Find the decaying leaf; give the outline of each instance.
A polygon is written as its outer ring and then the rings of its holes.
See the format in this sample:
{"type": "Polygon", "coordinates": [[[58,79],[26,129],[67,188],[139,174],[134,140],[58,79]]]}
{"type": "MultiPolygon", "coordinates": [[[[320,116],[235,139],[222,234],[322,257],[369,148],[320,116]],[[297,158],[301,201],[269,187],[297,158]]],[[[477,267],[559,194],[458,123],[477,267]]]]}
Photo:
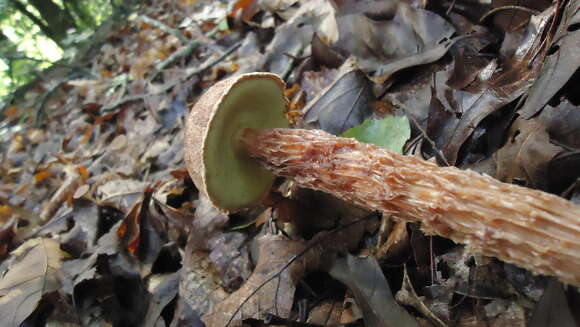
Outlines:
{"type": "Polygon", "coordinates": [[[432,62],[442,57],[453,42],[446,41],[452,36],[455,30],[452,25],[436,14],[432,12],[413,7],[402,1],[332,1],[336,9],[336,19],[339,32],[339,39],[335,46],[343,52],[357,57],[361,69],[365,72],[372,72],[379,83],[383,83],[396,71],[413,66],[432,62]]]}
{"type": "Polygon", "coordinates": [[[322,26],[329,19],[331,8],[327,1],[309,1],[302,4],[299,10],[286,22],[277,28],[275,37],[268,46],[261,65],[268,71],[279,74],[284,74],[292,64],[295,58],[300,56],[310,43],[317,27],[319,32],[328,28],[322,26]]]}
{"type": "Polygon", "coordinates": [[[148,291],[152,296],[148,306],[147,316],[144,319],[143,327],[153,327],[158,326],[159,321],[163,320],[161,316],[162,311],[177,294],[179,281],[179,272],[155,275],[149,278],[148,283],[148,291]]]}
{"type": "Polygon", "coordinates": [[[563,327],[572,327],[577,326],[574,318],[571,313],[571,309],[568,304],[563,286],[560,282],[551,279],[541,299],[536,308],[533,317],[530,322],[530,327],[556,326],[563,327]]]}
{"type": "Polygon", "coordinates": [[[302,257],[292,262],[291,260],[305,248],[304,242],[288,240],[283,235],[264,235],[259,240],[259,256],[257,265],[251,276],[242,287],[222,302],[216,305],[201,318],[209,326],[240,326],[243,319],[251,318],[260,319],[267,313],[272,313],[279,317],[288,318],[293,302],[296,287],[306,270],[311,267],[313,251],[307,256],[302,257]]]}
{"type": "Polygon", "coordinates": [[[383,217],[383,221],[388,220],[392,227],[388,234],[386,241],[382,245],[379,241],[379,247],[376,255],[378,261],[384,261],[393,258],[399,257],[409,245],[409,234],[407,231],[407,223],[403,221],[398,221],[394,222],[390,217],[388,218],[383,217]]]}
{"type": "Polygon", "coordinates": [[[304,128],[319,128],[336,135],[340,134],[349,128],[359,125],[365,120],[369,118],[372,112],[371,102],[377,101],[372,92],[371,85],[362,72],[357,69],[353,61],[346,61],[341,68],[340,72],[332,84],[323,91],[304,108],[305,113],[303,121],[304,128]]]}
{"type": "Polygon", "coordinates": [[[161,249],[162,242],[155,227],[154,218],[149,211],[153,192],[153,188],[147,188],[143,194],[143,199],[135,203],[117,230],[117,235],[128,252],[147,265],[151,265],[154,261],[161,249]]]}
{"type": "Polygon", "coordinates": [[[577,106],[566,100],[561,102],[556,106],[546,105],[537,118],[545,127],[547,132],[550,136],[550,139],[561,145],[569,148],[580,149],[580,111],[577,106]]]}
{"type": "Polygon", "coordinates": [[[546,185],[547,179],[547,170],[549,162],[559,153],[563,151],[561,147],[551,144],[549,136],[541,122],[535,119],[531,120],[520,119],[515,121],[510,130],[507,143],[498,151],[496,156],[497,164],[497,177],[501,180],[509,182],[516,180],[523,181],[534,187],[542,187],[546,185]]]}
{"type": "Polygon", "coordinates": [[[337,325],[341,323],[341,316],[343,309],[343,304],[339,301],[324,301],[324,302],[312,309],[310,312],[307,322],[308,323],[316,325],[325,325],[323,326],[337,325]]]}
{"type": "Polygon", "coordinates": [[[435,80],[435,90],[432,94],[430,113],[439,114],[433,118],[435,122],[430,124],[430,131],[437,130],[434,140],[438,147],[443,153],[449,164],[455,164],[458,158],[460,149],[482,121],[491,114],[496,112],[518,98],[528,90],[538,73],[540,66],[534,55],[536,51],[542,42],[540,31],[545,30],[549,25],[550,12],[546,12],[532,20],[521,33],[507,34],[502,46],[502,53],[506,59],[502,62],[492,61],[480,71],[476,80],[465,90],[454,90],[439,86],[445,85],[440,73],[435,80]],[[433,107],[434,101],[433,97],[436,97],[437,106],[433,107]]]}
{"type": "Polygon", "coordinates": [[[59,290],[60,282],[57,275],[62,260],[68,257],[67,253],[61,250],[57,241],[44,238],[36,238],[26,242],[13,252],[16,258],[9,270],[0,281],[0,320],[5,327],[17,327],[33,312],[44,295],[59,290]]]}
{"type": "Polygon", "coordinates": [[[347,254],[346,258],[336,259],[329,271],[330,275],[336,279],[347,285],[354,294],[357,303],[363,312],[364,319],[367,326],[375,327],[396,326],[407,326],[418,327],[419,325],[415,319],[398,304],[395,302],[388,283],[383,273],[374,257],[358,258],[347,254]]]}
{"type": "Polygon", "coordinates": [[[179,284],[179,292],[184,302],[195,312],[200,316],[208,312],[218,304],[225,300],[229,295],[224,289],[221,282],[219,274],[213,266],[206,252],[198,249],[192,249],[193,242],[190,237],[184,258],[183,267],[179,284]]]}
{"type": "MultiPolygon", "coordinates": [[[[405,265],[402,285],[401,289],[398,291],[395,298],[402,304],[410,306],[414,308],[424,316],[428,318],[435,326],[442,327],[448,327],[447,323],[437,315],[425,304],[424,299],[418,296],[410,280],[407,268],[405,265]]],[[[445,318],[449,318],[447,314],[449,311],[449,303],[446,301],[442,301],[439,299],[441,310],[440,314],[445,318]]]]}
{"type": "MultiPolygon", "coordinates": [[[[561,21],[554,36],[549,39],[550,45],[538,56],[545,57],[536,59],[537,60],[545,59],[538,78],[530,89],[525,103],[520,110],[522,117],[529,119],[542,109],[580,67],[580,56],[577,55],[580,51],[580,30],[578,30],[578,24],[580,24],[580,2],[576,1],[564,2],[561,21]]],[[[555,2],[553,6],[560,4],[560,2],[555,2]]]]}

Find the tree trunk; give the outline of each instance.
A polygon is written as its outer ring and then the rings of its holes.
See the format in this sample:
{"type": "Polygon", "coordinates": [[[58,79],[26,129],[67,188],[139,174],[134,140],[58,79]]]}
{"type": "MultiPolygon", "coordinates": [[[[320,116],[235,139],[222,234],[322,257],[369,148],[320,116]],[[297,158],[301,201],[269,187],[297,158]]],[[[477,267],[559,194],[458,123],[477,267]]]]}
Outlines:
{"type": "Polygon", "coordinates": [[[62,40],[67,36],[67,30],[77,28],[73,17],[67,9],[63,9],[53,2],[49,0],[29,0],[29,3],[36,8],[45,22],[46,22],[52,36],[49,36],[62,47],[62,40]]]}
{"type": "Polygon", "coordinates": [[[39,27],[42,32],[54,41],[60,46],[60,39],[54,37],[56,37],[48,26],[39,18],[26,9],[26,6],[18,0],[9,0],[10,3],[19,11],[31,20],[35,24],[39,27]]]}
{"type": "Polygon", "coordinates": [[[70,13],[74,14],[77,19],[77,23],[81,23],[84,27],[94,29],[96,26],[96,22],[91,15],[82,4],[81,4],[79,0],[64,0],[63,3],[70,13]]]}

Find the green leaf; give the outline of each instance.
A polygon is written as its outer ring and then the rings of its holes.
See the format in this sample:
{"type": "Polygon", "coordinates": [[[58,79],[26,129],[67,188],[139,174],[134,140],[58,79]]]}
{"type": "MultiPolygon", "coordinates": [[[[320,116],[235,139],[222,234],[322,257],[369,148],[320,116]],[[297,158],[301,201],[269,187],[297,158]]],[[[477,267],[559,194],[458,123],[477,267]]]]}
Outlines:
{"type": "Polygon", "coordinates": [[[396,153],[402,154],[403,146],[410,137],[410,126],[407,117],[403,116],[388,116],[379,120],[367,120],[360,125],[349,129],[340,136],[354,138],[361,142],[374,144],[396,153]]]}

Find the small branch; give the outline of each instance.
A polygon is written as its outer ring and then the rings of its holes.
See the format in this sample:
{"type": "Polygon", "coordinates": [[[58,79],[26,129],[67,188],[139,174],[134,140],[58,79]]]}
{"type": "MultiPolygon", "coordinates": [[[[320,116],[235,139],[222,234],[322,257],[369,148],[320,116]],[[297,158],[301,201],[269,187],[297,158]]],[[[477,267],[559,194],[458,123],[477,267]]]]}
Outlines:
{"type": "Polygon", "coordinates": [[[159,21],[149,17],[145,15],[138,16],[140,17],[138,18],[143,22],[156,27],[161,30],[178,38],[182,43],[186,44],[190,42],[190,40],[182,34],[179,30],[175,29],[172,28],[159,21]]]}
{"type": "Polygon", "coordinates": [[[509,6],[505,6],[494,8],[495,9],[489,11],[485,14],[479,19],[479,23],[483,23],[488,17],[500,11],[505,10],[518,10],[523,11],[529,13],[533,15],[537,15],[541,13],[540,12],[536,10],[521,6],[513,5],[507,5],[509,6]]]}
{"type": "Polygon", "coordinates": [[[36,108],[35,125],[37,127],[39,127],[41,119],[41,117],[44,111],[44,108],[46,104],[52,95],[57,91],[59,87],[68,82],[68,78],[67,80],[62,80],[55,84],[51,89],[44,93],[41,99],[36,108]]]}
{"type": "Polygon", "coordinates": [[[199,74],[212,67],[219,63],[225,59],[234,52],[241,46],[241,41],[240,41],[225,50],[223,54],[216,58],[203,65],[202,67],[189,71],[186,76],[186,79],[188,79],[195,75],[199,74]]]}
{"type": "MultiPolygon", "coordinates": [[[[152,79],[157,75],[160,70],[162,70],[180,58],[187,56],[200,45],[203,43],[198,40],[187,40],[185,43],[186,45],[170,55],[169,57],[155,66],[156,71],[153,75],[152,79]]],[[[219,32],[219,28],[221,23],[221,20],[212,30],[205,35],[206,38],[210,38],[214,36],[219,32]]]]}
{"type": "Polygon", "coordinates": [[[424,138],[431,146],[437,153],[443,162],[447,166],[451,166],[443,153],[438,147],[434,141],[430,138],[426,132],[415,118],[402,103],[396,103],[391,100],[389,102],[394,106],[399,108],[403,110],[407,116],[419,131],[424,138]]]}
{"type": "Polygon", "coordinates": [[[54,64],[53,62],[45,59],[40,59],[26,56],[22,55],[18,55],[20,56],[4,56],[4,58],[13,61],[20,60],[24,60],[36,62],[41,63],[49,63],[54,64]]]}
{"type": "Polygon", "coordinates": [[[146,94],[139,94],[137,95],[133,95],[125,97],[114,103],[110,105],[101,108],[100,112],[102,113],[106,113],[114,111],[114,110],[123,105],[127,103],[138,101],[142,101],[148,95],[146,94]]]}

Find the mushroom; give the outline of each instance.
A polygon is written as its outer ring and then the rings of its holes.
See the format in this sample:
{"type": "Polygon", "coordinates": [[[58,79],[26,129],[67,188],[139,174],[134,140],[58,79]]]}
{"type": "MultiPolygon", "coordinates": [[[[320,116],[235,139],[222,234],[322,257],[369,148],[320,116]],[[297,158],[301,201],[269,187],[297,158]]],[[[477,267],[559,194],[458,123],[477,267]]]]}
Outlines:
{"type": "Polygon", "coordinates": [[[580,286],[580,206],[555,195],[511,184],[503,183],[488,176],[454,167],[439,167],[435,163],[410,156],[399,155],[373,145],[361,143],[353,139],[334,136],[319,130],[289,129],[284,117],[287,101],[284,96],[285,83],[275,75],[266,73],[251,73],[227,79],[218,83],[207,91],[192,108],[186,127],[185,155],[188,172],[201,192],[208,196],[216,207],[228,214],[255,205],[268,193],[275,176],[289,177],[304,187],[323,191],[368,209],[377,210],[406,221],[421,222],[421,229],[429,234],[439,235],[466,245],[471,251],[494,257],[526,268],[535,273],[554,276],[567,283],[580,286]]]}

